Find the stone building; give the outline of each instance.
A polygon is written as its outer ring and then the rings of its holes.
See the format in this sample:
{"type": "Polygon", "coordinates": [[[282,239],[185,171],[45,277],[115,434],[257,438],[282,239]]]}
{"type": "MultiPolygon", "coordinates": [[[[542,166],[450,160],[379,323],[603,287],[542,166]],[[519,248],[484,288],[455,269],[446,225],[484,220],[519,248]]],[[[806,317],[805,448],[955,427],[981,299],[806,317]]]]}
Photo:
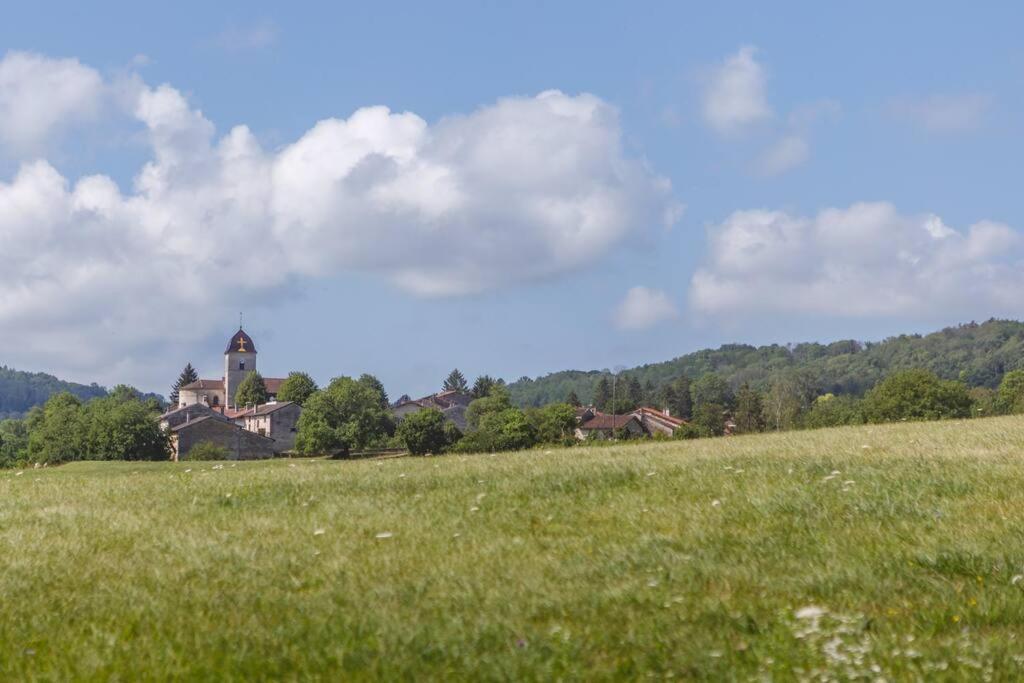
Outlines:
{"type": "Polygon", "coordinates": [[[275,442],[275,449],[279,452],[290,450],[294,448],[297,432],[298,419],[301,413],[301,407],[293,402],[281,402],[264,404],[244,412],[235,418],[235,422],[249,431],[272,438],[275,442]]]}
{"type": "Polygon", "coordinates": [[[455,424],[459,429],[464,431],[466,427],[465,413],[469,403],[473,400],[471,396],[454,390],[447,390],[414,400],[404,397],[391,406],[391,412],[396,421],[400,421],[409,415],[431,407],[440,410],[447,420],[455,424]]]}
{"type": "MultiPolygon", "coordinates": [[[[257,368],[257,350],[251,337],[241,328],[230,338],[224,353],[224,375],[219,379],[201,379],[181,387],[179,391],[179,407],[202,403],[214,408],[234,408],[236,395],[239,384],[257,368]]],[[[274,400],[284,378],[263,378],[270,399],[274,400]]]]}
{"type": "Polygon", "coordinates": [[[230,460],[241,460],[264,459],[273,457],[278,447],[274,439],[247,430],[222,416],[211,414],[187,420],[169,428],[173,460],[187,459],[188,453],[193,447],[201,443],[208,442],[226,449],[230,460]]]}

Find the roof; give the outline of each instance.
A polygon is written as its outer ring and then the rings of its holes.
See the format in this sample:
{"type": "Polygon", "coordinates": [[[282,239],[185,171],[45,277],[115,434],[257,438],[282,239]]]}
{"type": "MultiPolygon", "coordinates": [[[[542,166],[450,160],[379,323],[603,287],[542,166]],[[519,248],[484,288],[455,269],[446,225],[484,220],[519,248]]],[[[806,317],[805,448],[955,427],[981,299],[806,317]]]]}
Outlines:
{"type": "Polygon", "coordinates": [[[212,419],[220,423],[227,425],[232,425],[234,424],[224,420],[219,420],[213,415],[204,415],[179,424],[170,428],[172,432],[177,432],[212,419]]]}
{"type": "Polygon", "coordinates": [[[201,379],[182,386],[179,390],[224,390],[224,383],[223,379],[201,379]]]}
{"type": "Polygon", "coordinates": [[[293,401],[286,401],[285,402],[275,403],[269,403],[258,406],[254,410],[250,410],[248,414],[258,416],[269,414],[289,406],[296,405],[293,401]]]}
{"type": "Polygon", "coordinates": [[[224,353],[256,353],[256,348],[254,343],[250,336],[241,328],[230,338],[224,353]]]}
{"type": "Polygon", "coordinates": [[[599,414],[579,425],[579,429],[584,430],[607,429],[617,429],[625,427],[629,422],[633,421],[639,424],[639,420],[636,415],[632,414],[626,415],[615,415],[599,414]]]}
{"type": "Polygon", "coordinates": [[[285,380],[285,378],[264,378],[264,384],[267,390],[268,394],[276,395],[279,392],[281,385],[285,380]]]}
{"type": "Polygon", "coordinates": [[[684,425],[686,421],[680,418],[668,415],[663,411],[648,407],[642,407],[633,412],[642,417],[650,417],[673,425],[677,427],[684,425]]]}

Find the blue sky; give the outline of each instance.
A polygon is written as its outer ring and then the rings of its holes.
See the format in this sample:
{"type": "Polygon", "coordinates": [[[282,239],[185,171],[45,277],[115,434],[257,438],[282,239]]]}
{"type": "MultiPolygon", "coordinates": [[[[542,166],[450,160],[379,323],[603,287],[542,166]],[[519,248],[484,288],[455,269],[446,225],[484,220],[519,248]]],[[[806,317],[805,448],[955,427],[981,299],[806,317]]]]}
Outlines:
{"type": "Polygon", "coordinates": [[[1016,34],[1023,12],[1012,2],[971,9],[951,3],[778,4],[488,3],[290,4],[246,2],[151,7],[138,3],[19,5],[5,10],[0,43],[0,235],[9,268],[0,302],[0,363],[86,381],[121,382],[164,393],[186,360],[213,378],[241,308],[267,376],[305,369],[322,382],[341,374],[376,373],[392,395],[433,391],[450,368],[505,377],[653,362],[729,341],[756,343],[879,337],[994,316],[1020,317],[1022,224],[1018,192],[1024,53],[1016,34]],[[356,127],[354,113],[377,104],[391,110],[356,127]],[[223,142],[239,124],[248,135],[223,142]],[[374,131],[366,149],[356,131],[374,131]],[[352,154],[356,170],[337,166],[352,154]]]}

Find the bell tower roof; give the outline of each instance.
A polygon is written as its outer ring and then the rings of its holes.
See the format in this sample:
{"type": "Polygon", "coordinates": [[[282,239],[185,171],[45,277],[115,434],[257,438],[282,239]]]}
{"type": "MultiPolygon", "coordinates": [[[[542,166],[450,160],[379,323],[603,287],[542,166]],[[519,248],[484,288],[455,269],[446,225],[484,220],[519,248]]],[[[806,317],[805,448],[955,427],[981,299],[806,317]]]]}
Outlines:
{"type": "Polygon", "coordinates": [[[230,339],[224,353],[226,354],[233,353],[256,353],[256,349],[252,338],[242,329],[240,328],[230,339]]]}

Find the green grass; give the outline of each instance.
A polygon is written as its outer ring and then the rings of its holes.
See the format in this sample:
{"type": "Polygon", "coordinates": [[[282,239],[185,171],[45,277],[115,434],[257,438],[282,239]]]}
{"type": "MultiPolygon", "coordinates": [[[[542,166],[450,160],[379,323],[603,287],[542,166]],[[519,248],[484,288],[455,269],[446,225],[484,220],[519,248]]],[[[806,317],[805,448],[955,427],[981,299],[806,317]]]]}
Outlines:
{"type": "Polygon", "coordinates": [[[1013,578],[1024,573],[1024,418],[996,418],[972,421],[863,427],[711,440],[498,455],[344,462],[303,460],[229,464],[82,463],[54,469],[0,472],[0,680],[427,679],[442,680],[763,679],[1014,680],[1024,675],[1024,581],[1013,578]]]}

